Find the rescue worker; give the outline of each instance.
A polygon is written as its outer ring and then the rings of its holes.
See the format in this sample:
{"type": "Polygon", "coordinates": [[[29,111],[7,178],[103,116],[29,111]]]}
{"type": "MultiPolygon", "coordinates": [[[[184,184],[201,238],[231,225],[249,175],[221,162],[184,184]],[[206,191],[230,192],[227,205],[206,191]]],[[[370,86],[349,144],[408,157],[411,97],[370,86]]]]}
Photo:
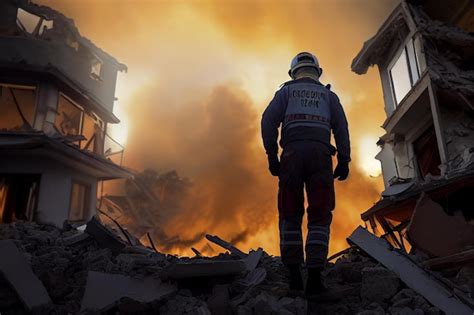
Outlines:
{"type": "Polygon", "coordinates": [[[284,83],[263,113],[261,124],[263,143],[268,157],[269,169],[273,176],[279,176],[278,203],[281,257],[290,274],[290,290],[303,290],[303,281],[300,267],[304,262],[302,223],[304,212],[304,189],[306,189],[307,201],[308,231],[305,248],[308,273],[306,292],[309,295],[322,293],[325,289],[321,277],[327,259],[330,227],[332,219],[332,211],[335,206],[334,179],[345,180],[349,176],[350,144],[347,120],[342,106],[336,94],[330,90],[330,86],[324,86],[318,81],[323,71],[313,53],[303,52],[296,55],[291,63],[289,74],[293,80],[284,83]],[[281,125],[280,145],[283,149],[280,161],[278,157],[278,129],[281,125]],[[333,174],[332,156],[337,153],[337,165],[333,174]],[[337,150],[330,144],[331,130],[334,136],[337,150]]]}

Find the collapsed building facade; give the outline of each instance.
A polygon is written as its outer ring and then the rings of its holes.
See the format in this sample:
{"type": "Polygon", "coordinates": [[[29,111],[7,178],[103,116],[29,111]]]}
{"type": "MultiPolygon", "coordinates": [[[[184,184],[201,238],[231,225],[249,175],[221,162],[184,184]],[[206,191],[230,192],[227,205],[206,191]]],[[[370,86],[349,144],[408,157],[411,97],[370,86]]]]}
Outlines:
{"type": "Polygon", "coordinates": [[[362,214],[362,218],[376,235],[385,237],[392,245],[407,252],[413,247],[434,256],[440,256],[457,253],[474,244],[472,196],[474,189],[474,99],[474,4],[470,1],[418,1],[402,1],[383,24],[374,37],[367,41],[352,63],[352,70],[359,74],[365,74],[370,66],[377,65],[380,75],[387,118],[383,124],[385,133],[377,143],[382,150],[376,157],[381,163],[385,189],[382,193],[382,199],[362,214]]]}
{"type": "Polygon", "coordinates": [[[34,4],[27,0],[5,0],[0,2],[0,198],[0,222],[9,223],[18,220],[30,220],[62,226],[64,222],[75,223],[87,222],[96,212],[98,183],[107,180],[132,176],[129,172],[121,167],[122,146],[107,134],[107,124],[119,123],[119,119],[113,114],[116,81],[118,72],[127,70],[126,66],[94,45],[91,41],[81,36],[73,21],[51,8],[34,4]]]}

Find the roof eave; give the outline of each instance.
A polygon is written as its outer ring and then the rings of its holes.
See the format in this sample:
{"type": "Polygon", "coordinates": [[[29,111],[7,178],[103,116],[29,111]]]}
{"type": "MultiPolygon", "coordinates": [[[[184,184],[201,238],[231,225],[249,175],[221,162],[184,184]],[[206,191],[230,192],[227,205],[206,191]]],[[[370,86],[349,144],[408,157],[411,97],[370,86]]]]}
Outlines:
{"type": "Polygon", "coordinates": [[[380,39],[384,34],[392,25],[396,20],[400,17],[404,18],[404,7],[400,3],[392,12],[379,29],[376,34],[364,43],[362,48],[353,60],[351,66],[352,71],[358,74],[365,74],[370,66],[373,66],[376,62],[372,58],[372,53],[380,39]]]}

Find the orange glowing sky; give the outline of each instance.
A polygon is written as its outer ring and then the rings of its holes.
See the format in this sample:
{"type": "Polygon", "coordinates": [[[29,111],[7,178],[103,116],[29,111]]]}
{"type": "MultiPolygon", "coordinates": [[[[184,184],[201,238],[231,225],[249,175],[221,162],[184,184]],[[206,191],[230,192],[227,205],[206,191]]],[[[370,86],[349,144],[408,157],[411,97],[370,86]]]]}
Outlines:
{"type": "MultiPolygon", "coordinates": [[[[333,227],[331,251],[343,249],[346,235],[360,222],[360,214],[375,202],[382,187],[380,178],[369,177],[380,173],[379,164],[373,157],[377,153],[376,140],[384,133],[380,127],[385,117],[378,71],[371,70],[367,75],[359,76],[351,72],[350,64],[365,40],[371,37],[399,1],[395,0],[303,0],[269,1],[230,0],[213,1],[90,0],[42,0],[37,2],[50,6],[73,18],[81,33],[129,67],[129,73],[119,75],[115,112],[123,122],[113,129],[115,136],[128,147],[124,163],[133,168],[155,167],[161,170],[173,169],[203,185],[206,194],[223,193],[213,188],[219,179],[214,168],[221,168],[225,178],[245,174],[236,183],[223,181],[235,191],[220,202],[206,199],[202,206],[211,208],[207,214],[216,214],[215,204],[236,204],[231,208],[247,217],[252,210],[243,204],[251,199],[252,207],[266,209],[253,215],[261,221],[241,244],[242,248],[263,246],[271,253],[278,254],[278,234],[276,228],[276,180],[268,175],[259,133],[259,122],[262,112],[280,84],[288,80],[287,72],[290,60],[298,51],[310,51],[316,54],[324,71],[321,82],[331,84],[344,106],[349,120],[353,152],[352,175],[349,181],[335,185],[338,196],[333,227]],[[225,112],[230,102],[239,108],[225,113],[221,124],[208,120],[221,119],[220,105],[225,112]],[[243,132],[231,133],[230,128],[245,128],[243,132]],[[240,104],[245,104],[245,113],[239,112],[240,104]],[[237,192],[245,186],[244,191],[240,197],[237,192]],[[210,113],[202,116],[202,108],[210,113]],[[230,155],[239,155],[237,162],[230,155]],[[235,124],[234,119],[246,119],[235,124]],[[202,153],[207,150],[218,153],[202,153]]],[[[254,228],[247,219],[236,214],[235,233],[231,233],[232,226],[219,216],[213,216],[219,224],[203,223],[206,228],[232,239],[240,229],[254,228]]],[[[172,218],[175,223],[183,218],[172,218]]]]}

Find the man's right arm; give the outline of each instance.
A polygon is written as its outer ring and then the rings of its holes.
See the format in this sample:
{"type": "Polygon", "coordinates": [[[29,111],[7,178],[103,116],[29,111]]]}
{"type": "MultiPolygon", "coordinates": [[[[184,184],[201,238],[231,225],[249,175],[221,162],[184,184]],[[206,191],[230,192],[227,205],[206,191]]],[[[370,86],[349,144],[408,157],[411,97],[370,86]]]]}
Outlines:
{"type": "Polygon", "coordinates": [[[275,95],[267,107],[262,116],[261,125],[261,130],[264,147],[268,156],[278,156],[278,129],[284,118],[286,110],[288,94],[288,90],[287,87],[283,87],[275,93],[275,95]]]}

